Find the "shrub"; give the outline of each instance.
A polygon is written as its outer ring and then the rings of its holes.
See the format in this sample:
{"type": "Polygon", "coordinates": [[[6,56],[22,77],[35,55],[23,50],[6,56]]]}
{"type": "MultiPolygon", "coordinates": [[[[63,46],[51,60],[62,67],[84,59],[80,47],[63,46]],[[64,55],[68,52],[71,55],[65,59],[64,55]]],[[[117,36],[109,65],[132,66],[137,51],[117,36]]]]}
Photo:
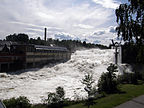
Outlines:
{"type": "Polygon", "coordinates": [[[118,85],[115,72],[118,72],[117,68],[118,67],[113,64],[110,64],[110,65],[107,69],[108,72],[102,74],[99,80],[98,81],[98,91],[101,92],[112,93],[117,92],[118,88],[117,90],[117,85],[118,85]]]}
{"type": "Polygon", "coordinates": [[[26,97],[20,96],[19,98],[15,98],[7,99],[3,101],[7,108],[31,108],[31,104],[30,104],[28,99],[26,97]]]}

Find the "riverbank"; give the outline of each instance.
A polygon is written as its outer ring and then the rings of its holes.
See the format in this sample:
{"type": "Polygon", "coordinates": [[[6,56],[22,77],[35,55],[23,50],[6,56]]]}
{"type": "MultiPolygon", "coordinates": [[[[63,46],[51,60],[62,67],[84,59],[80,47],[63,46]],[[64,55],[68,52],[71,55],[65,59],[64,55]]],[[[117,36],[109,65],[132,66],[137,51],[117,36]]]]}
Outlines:
{"type": "MultiPolygon", "coordinates": [[[[119,94],[117,94],[105,95],[107,96],[100,99],[94,101],[97,103],[90,108],[112,108],[123,103],[132,99],[135,97],[139,96],[144,94],[144,84],[140,85],[136,85],[126,84],[124,85],[120,85],[120,90],[123,92],[119,94]]],[[[81,103],[78,104],[66,107],[64,108],[87,108],[87,106],[85,106],[81,103]]]]}
{"type": "MultiPolygon", "coordinates": [[[[89,108],[113,108],[132,99],[138,96],[143,95],[144,95],[144,84],[138,85],[128,84],[124,84],[119,86],[121,91],[120,93],[115,94],[105,95],[105,97],[100,98],[96,100],[95,99],[95,104],[89,108]]],[[[88,107],[83,104],[85,102],[79,102],[79,103],[71,105],[66,106],[63,108],[86,108],[88,107]]],[[[33,107],[31,108],[47,108],[47,106],[43,104],[38,104],[40,105],[33,105],[33,107]]]]}

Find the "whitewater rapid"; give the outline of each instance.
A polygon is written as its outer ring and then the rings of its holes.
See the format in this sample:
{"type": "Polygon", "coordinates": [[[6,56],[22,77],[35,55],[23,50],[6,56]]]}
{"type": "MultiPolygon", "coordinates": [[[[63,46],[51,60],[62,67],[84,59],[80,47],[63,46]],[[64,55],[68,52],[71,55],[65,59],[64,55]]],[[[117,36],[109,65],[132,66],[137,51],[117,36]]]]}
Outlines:
{"type": "Polygon", "coordinates": [[[71,99],[75,99],[78,95],[80,99],[81,98],[84,98],[86,96],[86,92],[84,90],[84,86],[81,82],[82,79],[86,73],[86,72],[90,72],[93,73],[93,76],[95,80],[95,86],[102,72],[106,72],[106,68],[107,68],[109,64],[114,62],[114,50],[110,49],[105,50],[95,49],[90,49],[88,50],[79,50],[72,54],[71,58],[72,59],[64,63],[61,63],[53,65],[52,64],[41,69],[31,69],[23,71],[19,71],[15,73],[14,72],[9,74],[5,73],[0,73],[0,99],[8,99],[14,97],[25,96],[29,99],[31,103],[43,103],[43,100],[47,98],[47,93],[50,92],[55,92],[55,88],[59,86],[63,87],[66,93],[66,97],[71,99]]]}

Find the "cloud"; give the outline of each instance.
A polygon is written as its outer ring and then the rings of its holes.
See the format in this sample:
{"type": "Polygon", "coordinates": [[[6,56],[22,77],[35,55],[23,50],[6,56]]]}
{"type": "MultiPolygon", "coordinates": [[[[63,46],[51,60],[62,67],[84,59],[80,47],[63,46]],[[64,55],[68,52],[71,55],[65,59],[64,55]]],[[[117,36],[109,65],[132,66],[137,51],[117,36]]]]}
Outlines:
{"type": "Polygon", "coordinates": [[[73,36],[69,34],[65,33],[59,33],[54,35],[55,39],[66,40],[72,40],[73,38],[73,36]]]}
{"type": "MultiPolygon", "coordinates": [[[[70,34],[70,36],[74,36],[73,39],[84,39],[85,35],[87,37],[93,32],[102,28],[108,28],[106,27],[117,25],[114,23],[110,23],[109,25],[105,25],[109,22],[113,22],[114,18],[114,12],[112,6],[113,4],[115,8],[115,6],[119,3],[113,1],[113,0],[102,0],[104,3],[103,7],[102,4],[98,6],[97,3],[100,4],[100,0],[94,0],[93,1],[95,2],[92,2],[92,0],[62,0],[63,1],[57,0],[1,0],[0,7],[1,20],[0,25],[0,39],[4,39],[6,35],[16,33],[26,33],[31,37],[35,37],[39,36],[43,38],[44,30],[45,27],[49,28],[48,29],[48,37],[52,38],[56,38],[55,37],[55,34],[66,33],[70,34]],[[111,7],[109,8],[106,7],[111,7]]],[[[61,36],[63,37],[63,35],[57,35],[56,37],[61,36]]],[[[102,36],[102,32],[98,34],[102,36]]]]}
{"type": "Polygon", "coordinates": [[[93,0],[93,2],[96,2],[94,3],[99,4],[106,8],[110,8],[115,9],[119,6],[119,3],[113,0],[93,0]]]}
{"type": "Polygon", "coordinates": [[[89,36],[88,36],[87,40],[88,38],[88,42],[95,43],[96,44],[100,44],[107,45],[107,46],[111,43],[111,39],[112,39],[116,40],[117,34],[113,32],[111,32],[111,29],[116,27],[115,26],[111,26],[107,28],[103,28],[100,30],[96,31],[89,36]]]}
{"type": "Polygon", "coordinates": [[[113,28],[114,30],[115,26],[111,26],[107,28],[101,28],[101,30],[98,30],[92,33],[93,34],[85,35],[77,37],[74,35],[72,35],[68,33],[63,33],[65,32],[61,33],[58,33],[54,35],[55,40],[56,39],[58,39],[63,40],[61,39],[67,40],[71,39],[72,40],[76,40],[87,41],[85,42],[90,43],[101,44],[106,45],[108,46],[111,42],[112,38],[113,40],[117,40],[116,36],[117,36],[116,32],[111,32],[112,28],[113,28]]]}
{"type": "Polygon", "coordinates": [[[110,27],[110,30],[108,30],[112,33],[116,33],[116,27],[110,27]]]}
{"type": "Polygon", "coordinates": [[[97,31],[99,32],[95,32],[94,35],[101,35],[105,34],[105,31],[97,31]]]}
{"type": "Polygon", "coordinates": [[[90,25],[78,24],[76,25],[75,23],[74,27],[77,27],[83,29],[93,29],[94,27],[90,25]]]}

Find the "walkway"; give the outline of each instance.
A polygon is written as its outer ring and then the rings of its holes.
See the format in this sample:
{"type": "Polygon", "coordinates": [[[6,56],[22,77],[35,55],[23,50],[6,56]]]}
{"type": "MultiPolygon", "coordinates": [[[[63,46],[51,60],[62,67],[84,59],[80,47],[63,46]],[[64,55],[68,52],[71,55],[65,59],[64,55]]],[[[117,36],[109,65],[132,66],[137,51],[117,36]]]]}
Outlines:
{"type": "Polygon", "coordinates": [[[144,95],[143,95],[141,96],[140,96],[131,100],[116,107],[114,108],[144,108],[144,95]]]}

